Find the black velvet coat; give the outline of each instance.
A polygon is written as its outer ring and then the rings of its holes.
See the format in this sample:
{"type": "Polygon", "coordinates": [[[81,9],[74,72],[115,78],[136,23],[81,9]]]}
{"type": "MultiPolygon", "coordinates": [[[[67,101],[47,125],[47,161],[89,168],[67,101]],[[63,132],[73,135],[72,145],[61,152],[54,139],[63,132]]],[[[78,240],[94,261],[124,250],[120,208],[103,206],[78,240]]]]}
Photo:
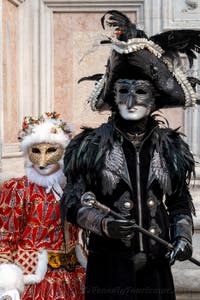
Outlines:
{"type": "MultiPolygon", "coordinates": [[[[160,128],[158,123],[154,118],[150,117],[147,124],[145,133],[141,142],[137,145],[131,142],[124,129],[124,123],[114,119],[96,129],[86,129],[72,140],[65,153],[65,172],[68,182],[61,204],[61,213],[69,222],[76,224],[77,212],[81,206],[80,197],[85,191],[92,191],[96,196],[97,200],[136,222],[146,229],[170,242],[170,227],[173,222],[173,217],[178,214],[191,215],[193,207],[188,187],[189,179],[194,167],[194,161],[186,143],[182,139],[177,131],[166,128],[160,128]]],[[[173,282],[170,267],[165,257],[167,251],[163,246],[147,237],[136,232],[129,243],[121,240],[110,239],[103,234],[99,235],[91,232],[89,238],[89,253],[87,270],[86,299],[133,299],[152,299],[156,300],[175,299],[173,282]],[[146,253],[147,263],[142,269],[136,270],[138,253],[146,253]]]]}

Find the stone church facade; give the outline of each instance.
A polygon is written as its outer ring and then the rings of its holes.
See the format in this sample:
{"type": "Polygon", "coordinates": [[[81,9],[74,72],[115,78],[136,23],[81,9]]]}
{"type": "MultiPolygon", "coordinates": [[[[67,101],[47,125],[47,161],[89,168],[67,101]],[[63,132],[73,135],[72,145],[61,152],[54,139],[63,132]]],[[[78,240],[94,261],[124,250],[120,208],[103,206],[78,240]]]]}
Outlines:
{"type": "MultiPolygon", "coordinates": [[[[105,113],[101,115],[91,112],[87,102],[93,83],[77,84],[79,78],[96,73],[103,73],[109,50],[108,48],[103,49],[98,46],[98,41],[102,39],[104,34],[100,22],[100,18],[108,9],[117,9],[127,14],[142,29],[150,36],[159,32],[174,29],[200,29],[200,0],[188,0],[86,0],[0,0],[0,135],[0,182],[10,177],[24,175],[23,160],[17,140],[17,134],[23,119],[24,115],[37,115],[46,111],[54,111],[58,112],[73,125],[76,133],[80,131],[81,125],[97,126],[109,117],[105,113]]],[[[185,139],[190,145],[196,160],[196,180],[191,185],[191,192],[193,196],[197,215],[194,219],[195,228],[194,241],[194,257],[200,260],[200,135],[198,126],[200,126],[200,108],[196,107],[185,110],[179,109],[163,110],[163,114],[169,120],[170,126],[174,128],[178,127],[186,135],[185,139]]],[[[189,262],[177,263],[173,268],[178,300],[200,299],[200,268],[189,262]]],[[[200,78],[200,59],[198,59],[189,75],[200,78]]]]}

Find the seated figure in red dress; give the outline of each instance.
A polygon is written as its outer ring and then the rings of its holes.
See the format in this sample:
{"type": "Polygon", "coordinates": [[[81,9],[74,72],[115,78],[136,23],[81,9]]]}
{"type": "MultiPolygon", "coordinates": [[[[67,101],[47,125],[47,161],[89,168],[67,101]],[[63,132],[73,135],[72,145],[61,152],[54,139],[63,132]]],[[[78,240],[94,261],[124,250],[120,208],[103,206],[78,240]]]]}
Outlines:
{"type": "Polygon", "coordinates": [[[30,117],[25,117],[19,135],[19,139],[21,143],[21,149],[25,158],[25,169],[26,175],[21,178],[13,178],[3,183],[1,187],[0,210],[0,299],[25,300],[82,300],[84,297],[84,289],[85,271],[77,259],[78,239],[79,232],[77,228],[67,223],[61,225],[59,205],[59,201],[66,183],[66,180],[62,170],[64,150],[71,138],[72,134],[72,130],[68,124],[60,119],[60,115],[55,113],[46,113],[36,118],[30,117]],[[65,228],[65,236],[63,236],[63,225],[65,228]]]}

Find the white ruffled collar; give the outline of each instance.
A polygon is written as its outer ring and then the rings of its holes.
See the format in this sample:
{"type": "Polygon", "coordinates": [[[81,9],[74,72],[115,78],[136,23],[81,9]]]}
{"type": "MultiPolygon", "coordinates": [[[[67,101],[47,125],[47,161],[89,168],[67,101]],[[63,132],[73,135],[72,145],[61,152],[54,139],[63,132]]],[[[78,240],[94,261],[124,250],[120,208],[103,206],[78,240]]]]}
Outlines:
{"type": "Polygon", "coordinates": [[[57,200],[59,200],[63,192],[63,190],[66,184],[66,178],[62,170],[61,169],[54,173],[50,175],[46,176],[41,175],[35,171],[35,169],[31,167],[26,167],[25,169],[28,180],[30,182],[34,183],[43,187],[46,189],[46,193],[53,192],[54,195],[57,200]]]}

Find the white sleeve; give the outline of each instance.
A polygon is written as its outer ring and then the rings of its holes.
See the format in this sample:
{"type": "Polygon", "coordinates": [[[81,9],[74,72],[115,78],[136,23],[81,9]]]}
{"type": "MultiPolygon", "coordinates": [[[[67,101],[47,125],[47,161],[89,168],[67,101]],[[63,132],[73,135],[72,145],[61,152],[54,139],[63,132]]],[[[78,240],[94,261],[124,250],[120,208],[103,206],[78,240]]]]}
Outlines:
{"type": "Polygon", "coordinates": [[[14,289],[7,291],[2,294],[0,291],[0,300],[5,300],[9,299],[16,300],[20,300],[20,295],[17,289],[14,289]]]}
{"type": "MultiPolygon", "coordinates": [[[[22,269],[18,266],[14,264],[8,263],[4,263],[0,264],[0,295],[3,300],[2,295],[8,295],[7,292],[10,292],[17,297],[17,293],[19,294],[23,293],[24,289],[24,277],[22,269]]],[[[14,299],[19,299],[19,295],[18,298],[11,298],[14,299]]]]}

